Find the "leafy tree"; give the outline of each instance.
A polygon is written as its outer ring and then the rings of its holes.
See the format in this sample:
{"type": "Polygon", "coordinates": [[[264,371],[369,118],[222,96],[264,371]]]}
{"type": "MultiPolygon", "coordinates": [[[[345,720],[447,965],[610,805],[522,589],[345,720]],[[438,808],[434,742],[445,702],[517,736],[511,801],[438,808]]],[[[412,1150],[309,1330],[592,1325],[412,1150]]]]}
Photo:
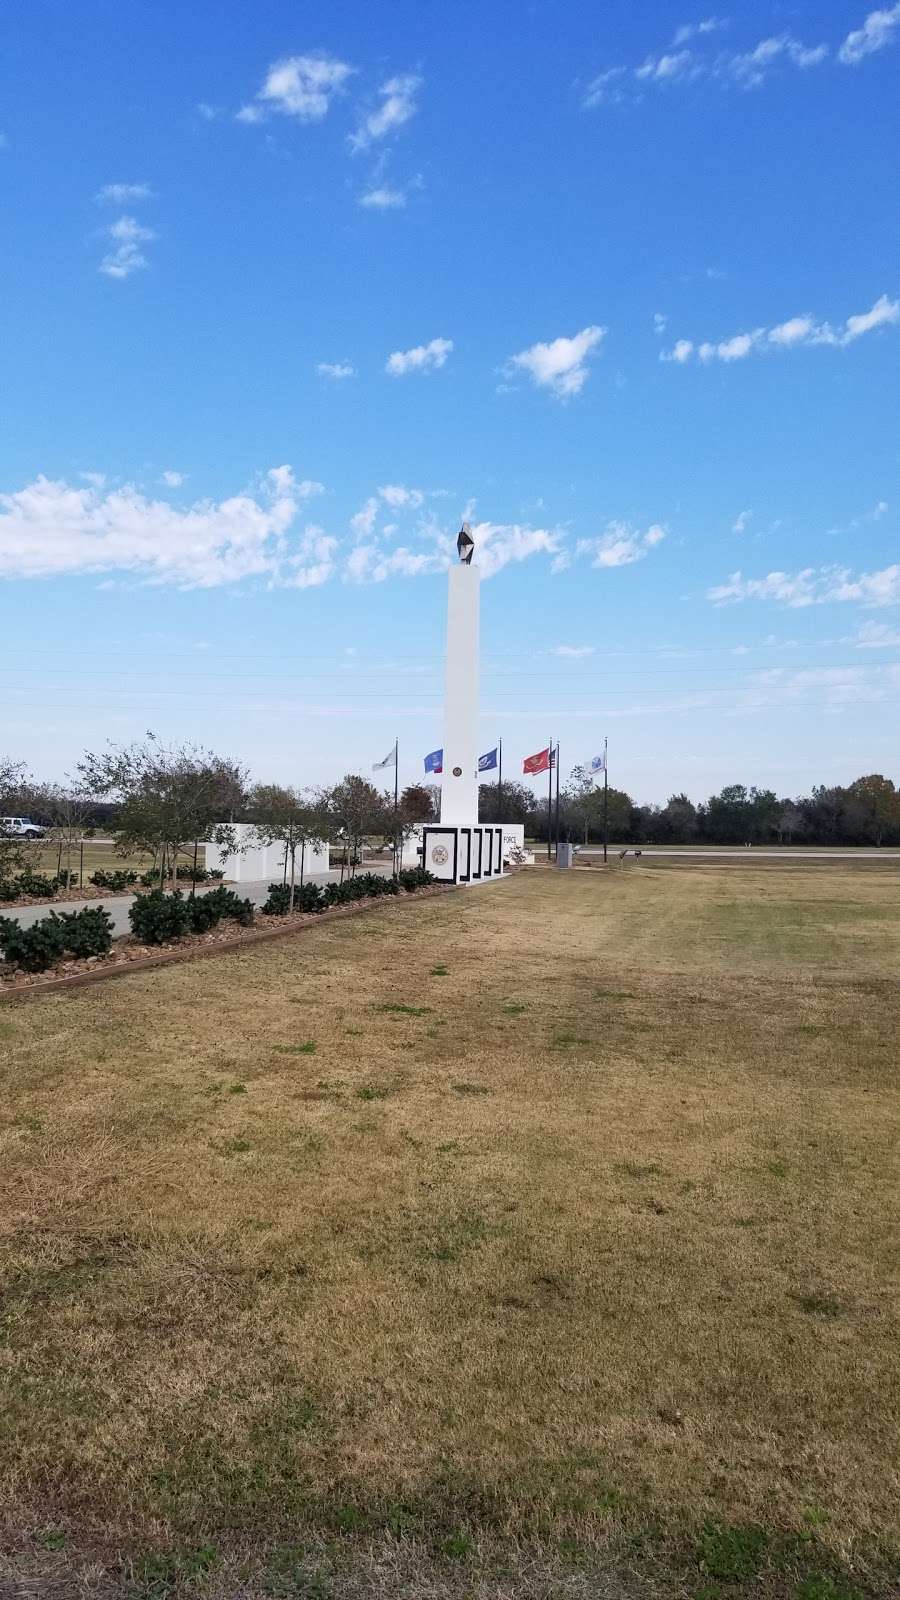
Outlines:
{"type": "Polygon", "coordinates": [[[437,785],[414,784],[405,788],[400,796],[399,807],[401,818],[404,822],[413,825],[436,820],[439,814],[440,791],[437,785]],[[437,806],[434,805],[437,796],[437,806]]]}
{"type": "Polygon", "coordinates": [[[849,785],[846,791],[850,811],[867,840],[880,847],[890,835],[900,828],[900,798],[893,781],[879,774],[871,774],[859,778],[849,785]]]}
{"type": "Polygon", "coordinates": [[[331,825],[344,845],[345,859],[349,859],[352,876],[364,842],[369,835],[389,832],[393,826],[393,801],[359,775],[347,774],[342,781],[323,793],[322,799],[331,820],[331,825]]]}
{"type": "MultiPolygon", "coordinates": [[[[33,785],[24,763],[0,756],[0,815],[16,815],[27,814],[28,798],[33,792],[33,785]]],[[[0,883],[8,882],[17,873],[26,870],[34,854],[32,843],[20,837],[6,834],[0,828],[0,883]]]]}
{"type": "Polygon", "coordinates": [[[660,842],[688,843],[697,838],[698,830],[698,820],[697,809],[685,793],[670,796],[665,807],[659,811],[654,819],[656,839],[660,842]]]}
{"type": "Polygon", "coordinates": [[[139,849],[150,851],[158,864],[161,885],[169,868],[175,889],[178,853],[206,838],[233,850],[234,834],[226,822],[242,811],[246,793],[246,772],[238,764],[195,745],[165,746],[150,732],[144,741],[121,747],[110,744],[104,752],[87,753],[78,767],[84,791],[89,795],[112,796],[120,803],[116,842],[121,855],[139,849]]]}
{"type": "Polygon", "coordinates": [[[295,886],[297,849],[301,851],[301,887],[303,883],[303,859],[305,846],[310,843],[319,842],[328,834],[328,818],[316,796],[304,795],[289,787],[262,783],[253,789],[249,798],[249,808],[256,836],[264,844],[283,843],[285,851],[285,867],[289,869],[289,884],[288,909],[293,911],[295,886]]]}
{"type": "Polygon", "coordinates": [[[486,824],[509,823],[528,824],[535,809],[535,798],[533,792],[523,784],[505,779],[502,784],[480,784],[478,792],[478,811],[479,821],[486,824]]]}

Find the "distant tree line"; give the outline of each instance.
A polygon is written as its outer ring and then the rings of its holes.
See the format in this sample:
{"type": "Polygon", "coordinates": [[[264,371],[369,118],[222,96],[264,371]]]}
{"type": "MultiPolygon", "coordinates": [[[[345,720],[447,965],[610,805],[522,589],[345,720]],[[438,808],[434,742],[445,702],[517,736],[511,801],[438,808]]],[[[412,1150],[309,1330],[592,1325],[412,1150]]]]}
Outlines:
{"type": "MultiPolygon", "coordinates": [[[[439,818],[440,790],[436,785],[410,785],[402,793],[395,813],[392,794],[379,790],[359,774],[348,774],[333,786],[302,790],[284,785],[252,783],[240,763],[194,745],[166,746],[151,733],[143,742],[86,753],[73,779],[61,784],[38,783],[19,762],[0,757],[0,815],[26,815],[52,829],[59,856],[57,868],[72,867],[77,840],[96,831],[111,832],[121,853],[148,852],[163,879],[176,876],[177,858],[215,835],[226,846],[233,823],[253,823],[262,838],[284,845],[285,871],[292,875],[299,847],[302,873],[303,843],[317,838],[341,847],[350,871],[365,843],[388,843],[397,856],[415,824],[439,818]]],[[[890,778],[870,773],[845,786],[816,786],[807,797],[785,798],[768,789],[731,784],[697,806],[683,793],[671,796],[665,805],[638,805],[623,789],[608,788],[609,840],[622,844],[782,844],[874,846],[900,844],[900,794],[890,778]]],[[[481,822],[523,823],[527,836],[543,841],[556,830],[555,810],[523,784],[509,781],[479,787],[479,814],[481,822]]],[[[584,844],[603,838],[604,788],[586,769],[576,766],[559,792],[559,837],[584,844]]],[[[0,880],[16,871],[25,846],[21,840],[0,837],[0,880]]]]}
{"type": "MultiPolygon", "coordinates": [[[[900,793],[891,779],[872,773],[844,786],[817,786],[806,797],[780,797],[772,790],[733,784],[696,806],[684,793],[672,795],[664,806],[636,804],[625,790],[608,788],[609,840],[623,844],[667,844],[871,846],[900,845],[900,793]]],[[[582,843],[599,842],[603,836],[603,785],[593,783],[584,769],[575,769],[560,795],[560,838],[582,843]]],[[[548,803],[546,797],[533,805],[525,824],[530,837],[546,840],[548,828],[548,803]]],[[[550,823],[552,833],[555,829],[555,811],[550,823]]]]}

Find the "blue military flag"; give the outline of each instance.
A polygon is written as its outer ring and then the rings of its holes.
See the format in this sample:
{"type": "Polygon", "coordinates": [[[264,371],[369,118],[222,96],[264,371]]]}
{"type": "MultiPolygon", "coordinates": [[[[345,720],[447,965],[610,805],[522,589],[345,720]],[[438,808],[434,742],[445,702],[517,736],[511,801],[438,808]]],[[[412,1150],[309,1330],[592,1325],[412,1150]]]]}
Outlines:
{"type": "Polygon", "coordinates": [[[478,759],[478,771],[483,772],[496,769],[498,765],[498,751],[496,747],[494,749],[483,754],[478,759]]]}

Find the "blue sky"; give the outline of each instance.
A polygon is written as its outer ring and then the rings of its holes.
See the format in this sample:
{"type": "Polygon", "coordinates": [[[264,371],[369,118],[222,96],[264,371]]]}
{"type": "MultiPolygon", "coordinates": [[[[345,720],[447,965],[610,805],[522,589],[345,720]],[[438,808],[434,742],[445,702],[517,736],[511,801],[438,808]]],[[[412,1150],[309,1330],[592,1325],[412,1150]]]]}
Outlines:
{"type": "Polygon", "coordinates": [[[294,0],[191,4],[35,0],[7,15],[1,94],[0,670],[5,688],[4,749],[57,778],[89,747],[142,734],[194,738],[247,761],[255,775],[306,784],[370,766],[399,734],[402,782],[421,776],[421,757],[440,742],[445,567],[462,514],[473,523],[483,569],[483,744],[503,738],[507,773],[555,735],[565,771],[610,739],[610,779],[646,802],[682,789],[699,799],[728,781],[769,784],[785,795],[878,769],[899,778],[895,733],[900,705],[898,99],[900,4],[672,5],[521,3],[323,7],[294,0]]]}

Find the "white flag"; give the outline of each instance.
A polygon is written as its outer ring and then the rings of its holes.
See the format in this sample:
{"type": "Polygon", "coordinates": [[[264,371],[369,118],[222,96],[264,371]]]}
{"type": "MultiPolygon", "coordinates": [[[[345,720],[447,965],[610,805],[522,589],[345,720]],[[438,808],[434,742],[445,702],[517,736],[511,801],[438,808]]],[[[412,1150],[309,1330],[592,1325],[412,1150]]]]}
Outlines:
{"type": "Polygon", "coordinates": [[[395,745],[384,759],[380,762],[374,763],[372,769],[374,771],[382,770],[396,765],[397,759],[397,746],[395,745]]]}
{"type": "Polygon", "coordinates": [[[606,768],[606,758],[605,753],[592,758],[590,768],[591,772],[605,772],[606,768]]]}

